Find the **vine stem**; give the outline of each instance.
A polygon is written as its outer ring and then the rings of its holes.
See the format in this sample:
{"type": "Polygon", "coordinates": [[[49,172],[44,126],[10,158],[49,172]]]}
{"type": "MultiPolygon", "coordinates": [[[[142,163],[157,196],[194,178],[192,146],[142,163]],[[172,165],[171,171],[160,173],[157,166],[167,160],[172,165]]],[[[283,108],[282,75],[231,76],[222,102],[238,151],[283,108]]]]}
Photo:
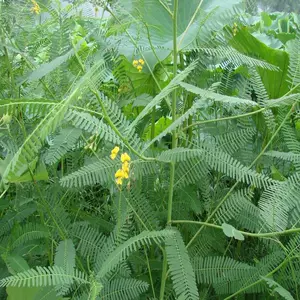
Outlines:
{"type": "MultiPolygon", "coordinates": [[[[283,231],[276,232],[260,233],[254,233],[242,231],[238,231],[245,236],[252,237],[261,238],[274,237],[289,234],[298,233],[300,232],[300,228],[294,228],[283,231]]],[[[196,224],[208,227],[211,227],[216,229],[223,230],[222,226],[206,222],[197,221],[181,220],[172,220],[171,223],[178,224],[196,224]]]]}
{"type": "Polygon", "coordinates": [[[262,112],[268,108],[265,107],[258,110],[243,114],[227,117],[215,119],[206,120],[197,122],[194,123],[189,125],[182,129],[182,131],[186,131],[186,130],[195,126],[199,126],[204,124],[217,122],[221,121],[225,121],[235,119],[246,117],[252,115],[257,114],[261,112],[262,112]]]}
{"type": "MultiPolygon", "coordinates": [[[[178,53],[177,42],[177,27],[178,5],[178,0],[174,0],[173,23],[173,79],[177,74],[178,53]]],[[[167,223],[171,225],[172,215],[173,196],[174,190],[175,166],[175,163],[171,162],[170,169],[170,176],[169,195],[168,200],[167,223]]],[[[161,282],[160,296],[160,300],[164,299],[165,288],[167,277],[167,258],[165,250],[163,252],[163,266],[161,282]]],[[[176,122],[177,100],[177,93],[176,89],[173,91],[171,107],[172,115],[172,123],[176,122]]],[[[172,149],[176,148],[178,140],[177,135],[176,128],[172,133],[172,149]]]]}
{"type": "MultiPolygon", "coordinates": [[[[265,152],[279,132],[286,121],[290,115],[293,111],[296,104],[296,102],[295,102],[283,120],[266,145],[259,154],[249,167],[250,170],[257,162],[265,152]]],[[[216,207],[206,220],[205,223],[208,223],[223,204],[229,197],[239,183],[238,180],[230,189],[228,192],[216,207]]],[[[189,242],[186,247],[188,249],[197,237],[202,231],[205,227],[205,225],[202,225],[189,242]]]]}

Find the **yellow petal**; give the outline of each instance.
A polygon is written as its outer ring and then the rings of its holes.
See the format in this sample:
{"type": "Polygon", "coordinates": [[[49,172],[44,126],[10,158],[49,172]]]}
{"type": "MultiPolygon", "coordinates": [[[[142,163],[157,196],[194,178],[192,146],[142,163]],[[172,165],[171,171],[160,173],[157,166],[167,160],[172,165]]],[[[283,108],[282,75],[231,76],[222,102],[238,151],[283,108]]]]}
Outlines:
{"type": "Polygon", "coordinates": [[[139,63],[143,65],[145,64],[143,63],[145,63],[143,59],[139,59],[139,63]]]}
{"type": "Polygon", "coordinates": [[[138,60],[133,60],[133,65],[135,68],[138,64],[138,60]]]}
{"type": "Polygon", "coordinates": [[[128,173],[129,171],[129,165],[128,161],[125,161],[122,165],[122,169],[123,171],[128,173]]]}
{"type": "Polygon", "coordinates": [[[122,185],[123,181],[122,178],[118,178],[117,177],[116,182],[118,185],[122,185]]]}
{"type": "Polygon", "coordinates": [[[117,170],[117,172],[115,173],[115,177],[118,178],[123,178],[124,176],[124,171],[121,169],[117,170]]]}
{"type": "Polygon", "coordinates": [[[113,152],[110,156],[110,157],[113,161],[115,159],[117,155],[114,153],[113,152]]]}
{"type": "Polygon", "coordinates": [[[122,153],[124,154],[121,154],[121,161],[123,164],[126,160],[128,163],[131,159],[130,156],[126,153],[122,153]]]}
{"type": "Polygon", "coordinates": [[[129,178],[129,174],[128,173],[124,171],[124,178],[127,179],[129,178]]]}
{"type": "Polygon", "coordinates": [[[117,154],[119,152],[120,148],[117,146],[115,147],[113,148],[115,149],[112,149],[111,153],[113,153],[117,154]]]}

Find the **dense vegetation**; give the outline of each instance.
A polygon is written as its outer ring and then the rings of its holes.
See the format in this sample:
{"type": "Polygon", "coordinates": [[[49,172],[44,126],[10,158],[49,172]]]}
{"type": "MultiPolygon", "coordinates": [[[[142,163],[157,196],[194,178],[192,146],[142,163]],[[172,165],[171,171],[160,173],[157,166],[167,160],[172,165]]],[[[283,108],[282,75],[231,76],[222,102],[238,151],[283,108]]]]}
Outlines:
{"type": "Polygon", "coordinates": [[[300,98],[300,16],[290,8],[291,13],[271,12],[258,13],[258,1],[226,0],[149,0],[93,1],[90,5],[78,0],[63,6],[59,0],[15,1],[0,1],[0,294],[0,299],[21,300],[94,299],[196,299],[300,299],[300,116],[298,102],[300,98]]]}

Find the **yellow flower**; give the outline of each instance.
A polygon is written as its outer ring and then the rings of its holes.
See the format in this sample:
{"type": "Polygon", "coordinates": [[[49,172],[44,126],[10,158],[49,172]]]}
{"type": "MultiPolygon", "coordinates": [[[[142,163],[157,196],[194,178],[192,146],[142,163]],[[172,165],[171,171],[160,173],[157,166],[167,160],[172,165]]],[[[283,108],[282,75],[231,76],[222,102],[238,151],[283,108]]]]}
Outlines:
{"type": "Polygon", "coordinates": [[[123,153],[122,155],[121,153],[121,161],[122,163],[127,162],[129,162],[131,159],[129,155],[127,153],[123,153]]]}
{"type": "Polygon", "coordinates": [[[112,149],[110,157],[113,161],[115,159],[120,149],[117,145],[114,149],[112,149]]]}
{"type": "Polygon", "coordinates": [[[127,173],[129,172],[129,163],[130,162],[126,161],[122,164],[122,170],[127,173]]]}
{"type": "Polygon", "coordinates": [[[139,62],[137,61],[139,60],[133,60],[133,66],[136,67],[137,67],[139,62]]]}
{"type": "Polygon", "coordinates": [[[110,156],[111,159],[114,160],[116,158],[117,154],[112,153],[110,156]]]}
{"type": "Polygon", "coordinates": [[[139,59],[138,63],[139,62],[141,65],[145,65],[143,64],[145,63],[143,59],[139,59]]]}
{"type": "Polygon", "coordinates": [[[117,145],[115,148],[114,146],[114,150],[113,148],[111,152],[117,154],[119,151],[120,149],[117,145]]]}
{"type": "Polygon", "coordinates": [[[32,9],[31,7],[31,12],[35,13],[36,14],[40,14],[41,10],[38,4],[35,0],[31,0],[31,1],[33,5],[32,9]]]}
{"type": "Polygon", "coordinates": [[[140,73],[141,72],[143,68],[140,64],[139,66],[138,64],[137,69],[140,73]]]}
{"type": "Polygon", "coordinates": [[[123,179],[122,178],[118,178],[117,177],[116,182],[118,185],[122,185],[123,181],[123,179]]]}
{"type": "Polygon", "coordinates": [[[121,169],[117,170],[117,172],[115,174],[115,178],[124,178],[124,171],[121,169]]]}

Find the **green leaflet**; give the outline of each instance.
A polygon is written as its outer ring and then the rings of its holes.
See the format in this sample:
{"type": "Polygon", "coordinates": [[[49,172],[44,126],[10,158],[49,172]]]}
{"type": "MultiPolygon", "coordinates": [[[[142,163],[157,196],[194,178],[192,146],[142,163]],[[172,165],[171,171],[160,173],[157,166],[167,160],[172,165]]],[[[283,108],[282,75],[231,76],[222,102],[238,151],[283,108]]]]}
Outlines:
{"type": "Polygon", "coordinates": [[[224,223],[223,222],[222,227],[223,231],[226,236],[229,237],[234,237],[235,239],[243,241],[244,239],[244,237],[242,233],[237,230],[232,226],[228,224],[224,223]]]}

